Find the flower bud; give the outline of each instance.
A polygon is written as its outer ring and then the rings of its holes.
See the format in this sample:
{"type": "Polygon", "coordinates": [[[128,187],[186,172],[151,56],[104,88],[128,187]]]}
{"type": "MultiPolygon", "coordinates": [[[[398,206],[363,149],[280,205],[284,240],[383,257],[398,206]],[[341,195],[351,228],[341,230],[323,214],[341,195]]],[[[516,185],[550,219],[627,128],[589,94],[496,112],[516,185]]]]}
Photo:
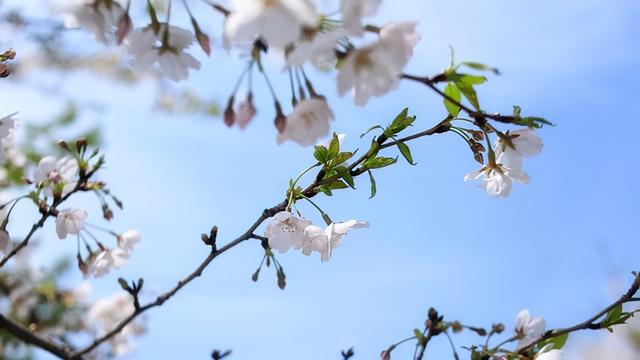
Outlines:
{"type": "Polygon", "coordinates": [[[276,127],[279,133],[283,133],[285,129],[286,125],[286,117],[283,113],[280,105],[278,101],[275,102],[276,112],[276,116],[274,120],[275,127],[276,127]]]}
{"type": "Polygon", "coordinates": [[[235,113],[233,107],[234,100],[234,96],[231,96],[228,101],[227,106],[225,109],[224,114],[224,123],[229,127],[230,127],[234,124],[235,120],[235,113]]]}
{"type": "Polygon", "coordinates": [[[116,40],[118,45],[122,43],[126,36],[128,35],[132,28],[132,22],[130,17],[126,12],[119,20],[117,26],[116,36],[116,40]]]}

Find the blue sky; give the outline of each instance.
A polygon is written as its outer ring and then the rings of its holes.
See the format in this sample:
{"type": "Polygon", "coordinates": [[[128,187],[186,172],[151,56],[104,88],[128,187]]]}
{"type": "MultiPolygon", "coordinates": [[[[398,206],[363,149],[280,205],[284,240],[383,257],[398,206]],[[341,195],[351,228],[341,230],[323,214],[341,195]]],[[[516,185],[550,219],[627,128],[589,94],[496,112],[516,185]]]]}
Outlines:
{"type": "MultiPolygon", "coordinates": [[[[233,359],[338,359],[340,350],[354,345],[357,359],[373,359],[390,343],[410,335],[414,327],[420,327],[432,305],[449,319],[486,327],[501,320],[511,330],[516,312],[525,307],[546,318],[550,328],[579,323],[608,303],[629,280],[628,272],[638,268],[637,225],[640,196],[636,186],[640,105],[638,93],[640,51],[637,46],[639,6],[634,1],[386,1],[375,23],[408,18],[418,20],[423,38],[406,72],[430,75],[447,66],[450,44],[460,60],[477,60],[500,68],[504,74],[483,85],[479,93],[485,110],[508,112],[515,103],[523,106],[523,112],[552,119],[558,126],[539,131],[546,144],[542,154],[524,162],[532,180],[529,186],[517,185],[508,199],[492,199],[471,183],[463,183],[463,175],[477,167],[463,142],[449,133],[412,144],[415,168],[404,163],[377,172],[378,195],[369,201],[368,180],[359,178],[356,191],[338,193],[332,198],[318,197],[319,204],[335,219],[358,218],[372,223],[369,229],[352,231],[329,263],[293,252],[279,256],[289,279],[285,292],[278,289],[271,269],[262,272],[259,283],[249,280],[263,253],[258,243],[245,243],[217,260],[201,277],[161,308],[148,312],[149,333],[138,340],[133,359],[205,358],[213,348],[233,348],[233,359]]],[[[105,148],[109,164],[102,176],[125,203],[125,211],[116,215],[114,228],[139,228],[145,237],[125,268],[93,283],[96,296],[117,290],[116,277],[144,277],[149,297],[172,286],[208,254],[198,237],[216,223],[220,228],[219,241],[224,242],[243,232],[264,208],[281,201],[289,179],[312,163],[311,151],[292,144],[276,145],[271,100],[260,82],[256,91],[259,115],[246,131],[226,128],[219,119],[169,115],[151,110],[156,84],[147,82],[134,86],[107,83],[84,73],[66,76],[61,92],[86,102],[98,99],[106,105],[104,113],[86,113],[84,121],[98,122],[106,129],[105,148]]],[[[415,131],[431,127],[444,114],[440,99],[417,84],[404,83],[387,97],[374,100],[365,108],[355,107],[349,97],[337,98],[333,74],[312,73],[318,90],[327,96],[337,116],[332,130],[348,133],[347,147],[365,147],[357,136],[372,124],[387,123],[405,106],[418,116],[415,131]]],[[[211,59],[203,59],[203,69],[181,85],[224,102],[243,64],[218,48],[211,59]]],[[[43,118],[60,108],[61,98],[37,92],[25,85],[0,100],[5,114],[18,110],[25,121],[43,118]]],[[[43,230],[43,246],[49,253],[73,255],[75,244],[56,241],[52,223],[43,230]]],[[[432,342],[431,358],[448,358],[450,351],[445,338],[432,342]]],[[[479,343],[482,339],[466,334],[453,338],[457,345],[479,343]]],[[[273,74],[284,103],[287,95],[286,77],[273,74]]],[[[99,222],[99,205],[80,199],[79,203],[92,205],[90,219],[99,222]]],[[[310,206],[301,205],[302,212],[318,222],[322,221],[310,206]]],[[[573,347],[594,335],[581,333],[569,340],[573,347]]],[[[397,349],[397,358],[408,358],[413,346],[397,349]]]]}

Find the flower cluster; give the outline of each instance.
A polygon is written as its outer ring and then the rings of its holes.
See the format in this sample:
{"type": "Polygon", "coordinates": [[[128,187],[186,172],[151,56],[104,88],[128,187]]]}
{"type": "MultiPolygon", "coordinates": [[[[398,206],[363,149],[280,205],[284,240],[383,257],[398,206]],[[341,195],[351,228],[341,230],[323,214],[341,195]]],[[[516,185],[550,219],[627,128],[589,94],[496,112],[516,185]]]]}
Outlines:
{"type": "Polygon", "coordinates": [[[542,139],[538,137],[533,129],[525,128],[506,133],[499,138],[493,150],[495,160],[493,162],[491,156],[488,164],[477,170],[470,173],[465,176],[465,181],[476,179],[483,177],[483,181],[482,185],[489,195],[495,197],[506,197],[510,194],[513,181],[515,181],[527,184],[529,180],[528,174],[522,170],[523,158],[534,156],[541,152],[543,145],[542,139]]]}
{"type": "Polygon", "coordinates": [[[321,257],[321,261],[327,261],[331,258],[333,250],[339,246],[347,232],[352,228],[361,228],[368,227],[368,223],[354,220],[350,220],[345,222],[331,223],[324,229],[312,224],[309,220],[298,217],[288,211],[281,211],[274,215],[266,227],[264,235],[268,240],[269,247],[282,253],[287,251],[292,247],[297,250],[301,250],[303,254],[309,256],[313,252],[318,252],[321,257]]]}

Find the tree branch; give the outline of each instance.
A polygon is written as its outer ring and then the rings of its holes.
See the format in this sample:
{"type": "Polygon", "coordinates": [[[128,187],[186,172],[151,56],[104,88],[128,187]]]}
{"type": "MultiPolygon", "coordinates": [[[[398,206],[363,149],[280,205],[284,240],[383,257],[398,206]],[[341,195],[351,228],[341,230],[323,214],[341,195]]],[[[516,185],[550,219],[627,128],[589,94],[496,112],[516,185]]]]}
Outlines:
{"type": "MultiPolygon", "coordinates": [[[[8,332],[25,342],[36,346],[64,359],[69,358],[72,349],[55,344],[52,340],[44,338],[30,331],[21,325],[5,317],[4,315],[0,314],[0,328],[8,332]]],[[[81,357],[76,359],[82,359],[81,357]]]]}

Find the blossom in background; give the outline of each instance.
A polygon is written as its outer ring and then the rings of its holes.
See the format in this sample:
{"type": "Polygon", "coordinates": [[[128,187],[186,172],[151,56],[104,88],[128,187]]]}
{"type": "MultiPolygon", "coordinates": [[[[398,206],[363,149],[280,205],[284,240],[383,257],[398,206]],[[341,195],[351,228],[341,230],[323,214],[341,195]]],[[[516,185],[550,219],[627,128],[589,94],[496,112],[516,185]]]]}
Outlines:
{"type": "Polygon", "coordinates": [[[286,56],[287,64],[291,67],[300,66],[304,65],[307,61],[320,68],[328,68],[334,65],[336,61],[335,49],[339,40],[347,35],[343,28],[336,28],[326,32],[315,32],[308,38],[304,38],[295,44],[294,48],[286,56]]]}
{"type": "Polygon", "coordinates": [[[102,250],[93,260],[90,266],[90,270],[93,276],[97,278],[107,274],[110,272],[111,268],[120,268],[124,263],[127,258],[128,260],[129,254],[121,248],[117,248],[112,250],[108,249],[102,250]]]}
{"type": "Polygon", "coordinates": [[[333,250],[339,246],[344,237],[351,228],[363,228],[368,227],[368,223],[355,220],[349,220],[349,221],[337,223],[332,223],[325,228],[324,230],[319,227],[314,225],[310,225],[305,228],[302,250],[303,254],[308,256],[314,251],[320,253],[322,262],[327,261],[331,258],[333,250]]]}
{"type": "MultiPolygon", "coordinates": [[[[116,326],[127,316],[133,313],[135,310],[130,294],[124,292],[120,292],[96,301],[89,309],[86,316],[86,323],[91,326],[98,336],[102,335],[111,330],[116,326]]],[[[140,335],[146,332],[147,327],[144,319],[138,318],[124,327],[120,332],[109,340],[112,350],[111,352],[116,356],[122,356],[134,349],[130,337],[136,335],[140,335]]]]}
{"type": "Polygon", "coordinates": [[[382,0],[342,0],[341,2],[340,9],[344,26],[350,33],[352,35],[359,36],[363,35],[363,30],[362,19],[368,17],[374,16],[377,12],[382,0]]]}
{"type": "Polygon", "coordinates": [[[117,236],[117,246],[128,254],[130,254],[133,250],[134,245],[138,243],[141,239],[141,235],[138,230],[132,229],[133,230],[128,230],[117,236]]]}
{"type": "Polygon", "coordinates": [[[537,360],[562,360],[563,358],[563,353],[561,350],[553,348],[553,344],[547,344],[537,353],[534,359],[537,360]]]}
{"type": "Polygon", "coordinates": [[[544,334],[546,326],[543,318],[535,317],[537,318],[531,318],[528,309],[524,309],[517,313],[515,330],[519,340],[517,350],[519,350],[538,340],[544,334]]]}
{"type": "Polygon", "coordinates": [[[319,139],[325,136],[329,133],[330,123],[334,116],[332,111],[329,107],[324,99],[312,98],[300,101],[295,107],[292,112],[286,119],[285,127],[283,132],[277,134],[277,143],[281,144],[286,141],[290,140],[295,142],[302,146],[309,146],[314,144],[319,139]]]}
{"type": "Polygon", "coordinates": [[[242,45],[253,42],[258,37],[263,38],[270,46],[282,48],[298,39],[303,27],[316,28],[319,22],[319,16],[313,2],[309,0],[234,0],[234,9],[225,21],[224,37],[227,42],[242,45]]]}
{"type": "Polygon", "coordinates": [[[361,106],[366,105],[371,97],[384,95],[397,87],[401,75],[412,54],[413,49],[420,37],[415,30],[416,23],[407,22],[390,24],[381,30],[381,36],[377,42],[350,52],[341,67],[338,76],[338,92],[342,97],[348,90],[353,89],[355,104],[361,106]]]}
{"type": "Polygon", "coordinates": [[[42,186],[44,191],[47,196],[53,196],[54,193],[59,193],[62,197],[71,191],[75,185],[75,178],[78,172],[78,167],[77,162],[74,158],[67,156],[58,159],[52,156],[46,156],[40,160],[34,172],[34,178],[35,182],[42,186]]]}
{"type": "Polygon", "coordinates": [[[107,33],[111,32],[117,27],[120,20],[125,14],[121,6],[114,1],[79,0],[65,9],[64,24],[66,28],[76,28],[81,27],[87,30],[93,34],[97,40],[103,43],[107,43],[107,33]]]}
{"type": "Polygon", "coordinates": [[[311,221],[297,217],[288,211],[281,211],[274,215],[266,226],[264,235],[268,240],[269,245],[272,249],[277,250],[283,253],[287,251],[292,247],[296,249],[302,248],[304,240],[304,231],[307,226],[311,225],[311,221]]]}
{"type": "Polygon", "coordinates": [[[59,212],[56,218],[56,230],[57,234],[60,239],[65,239],[68,234],[79,234],[82,229],[84,228],[85,220],[87,216],[87,211],[80,209],[66,209],[59,211],[59,212]]]}
{"type": "Polygon", "coordinates": [[[151,68],[157,63],[163,74],[173,81],[178,81],[186,79],[189,74],[189,69],[200,69],[200,62],[191,55],[183,51],[193,43],[194,36],[190,31],[174,26],[170,26],[162,25],[156,34],[151,27],[138,28],[133,30],[129,35],[126,42],[129,50],[134,58],[134,65],[146,69],[151,68]]]}

